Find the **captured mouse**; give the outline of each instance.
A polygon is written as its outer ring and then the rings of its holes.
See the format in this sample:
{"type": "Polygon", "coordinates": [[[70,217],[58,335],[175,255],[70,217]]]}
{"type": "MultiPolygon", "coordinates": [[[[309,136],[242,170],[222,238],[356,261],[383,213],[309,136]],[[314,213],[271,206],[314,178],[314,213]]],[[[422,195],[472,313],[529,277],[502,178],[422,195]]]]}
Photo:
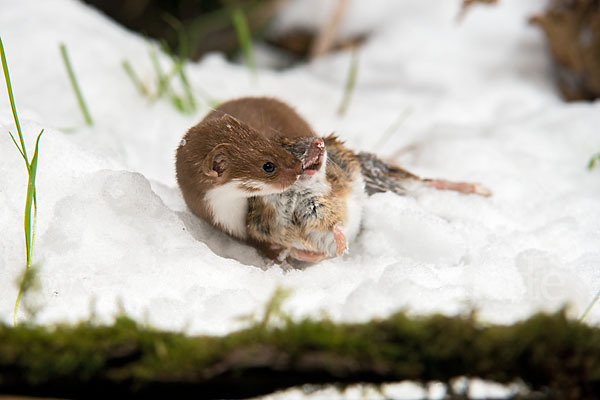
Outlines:
{"type": "Polygon", "coordinates": [[[370,153],[353,153],[334,134],[323,138],[290,138],[282,140],[282,146],[297,156],[303,163],[303,173],[297,182],[283,193],[249,198],[248,235],[259,241],[270,243],[272,248],[280,247],[280,259],[287,256],[304,261],[316,262],[324,258],[342,255],[359,232],[363,205],[367,195],[388,191],[403,195],[420,186],[425,186],[487,196],[491,194],[488,190],[477,184],[436,179],[423,179],[399,167],[386,163],[370,153]]]}
{"type": "Polygon", "coordinates": [[[282,146],[302,160],[303,172],[300,178],[284,193],[249,198],[248,227],[248,235],[261,242],[270,243],[273,249],[281,248],[280,260],[288,256],[295,259],[314,262],[326,257],[340,256],[346,252],[349,242],[353,240],[359,232],[362,215],[363,204],[367,196],[358,158],[335,137],[331,135],[322,139],[317,137],[288,138],[282,140],[282,146]]]}

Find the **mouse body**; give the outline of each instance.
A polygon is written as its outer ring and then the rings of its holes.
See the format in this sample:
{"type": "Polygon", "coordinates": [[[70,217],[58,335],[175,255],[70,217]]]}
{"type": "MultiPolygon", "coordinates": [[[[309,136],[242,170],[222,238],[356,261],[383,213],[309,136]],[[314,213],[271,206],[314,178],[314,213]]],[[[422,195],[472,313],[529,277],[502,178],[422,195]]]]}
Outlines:
{"type": "Polygon", "coordinates": [[[289,189],[281,193],[264,196],[256,196],[249,199],[248,226],[248,234],[257,240],[270,243],[273,247],[277,246],[281,249],[280,258],[287,256],[304,261],[317,261],[322,258],[340,256],[346,252],[349,244],[359,233],[364,201],[367,197],[358,160],[335,136],[331,135],[322,139],[317,137],[283,139],[282,146],[298,157],[303,162],[303,174],[289,189]]]}

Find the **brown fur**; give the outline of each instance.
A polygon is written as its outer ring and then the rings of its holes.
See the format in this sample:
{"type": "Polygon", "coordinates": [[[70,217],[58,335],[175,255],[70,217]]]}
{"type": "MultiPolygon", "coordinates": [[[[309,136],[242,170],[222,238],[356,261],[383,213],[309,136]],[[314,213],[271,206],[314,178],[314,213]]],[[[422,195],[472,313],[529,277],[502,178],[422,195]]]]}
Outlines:
{"type": "Polygon", "coordinates": [[[217,109],[209,113],[204,120],[209,120],[222,117],[224,115],[229,115],[234,117],[256,130],[266,137],[285,137],[287,138],[316,136],[309,124],[292,108],[286,104],[276,99],[268,97],[247,97],[229,101],[223,104],[217,109]]]}
{"type": "Polygon", "coordinates": [[[240,179],[245,190],[252,193],[255,189],[242,183],[249,181],[259,181],[285,189],[294,183],[301,172],[301,164],[299,160],[280,146],[278,141],[266,136],[229,115],[207,118],[188,130],[176,152],[176,176],[184,198],[188,206],[197,216],[214,225],[213,217],[204,200],[204,196],[208,190],[236,179],[240,179]],[[272,162],[277,168],[273,173],[269,174],[262,170],[262,165],[266,162],[272,162]]]}

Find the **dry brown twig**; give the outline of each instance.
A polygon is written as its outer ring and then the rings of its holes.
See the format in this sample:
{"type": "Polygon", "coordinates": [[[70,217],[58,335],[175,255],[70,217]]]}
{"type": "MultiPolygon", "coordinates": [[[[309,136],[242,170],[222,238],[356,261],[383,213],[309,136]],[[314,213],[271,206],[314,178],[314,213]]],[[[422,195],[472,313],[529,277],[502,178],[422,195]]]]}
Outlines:
{"type": "Polygon", "coordinates": [[[460,10],[458,15],[457,16],[457,21],[461,21],[464,17],[471,6],[477,3],[484,4],[494,4],[498,3],[498,0],[463,0],[462,3],[461,10],[460,10]]]}
{"type": "Polygon", "coordinates": [[[348,4],[348,0],[338,0],[332,13],[327,21],[322,26],[311,47],[310,54],[310,59],[313,60],[330,51],[333,46],[334,46],[337,33],[342,20],[346,12],[348,4]]]}

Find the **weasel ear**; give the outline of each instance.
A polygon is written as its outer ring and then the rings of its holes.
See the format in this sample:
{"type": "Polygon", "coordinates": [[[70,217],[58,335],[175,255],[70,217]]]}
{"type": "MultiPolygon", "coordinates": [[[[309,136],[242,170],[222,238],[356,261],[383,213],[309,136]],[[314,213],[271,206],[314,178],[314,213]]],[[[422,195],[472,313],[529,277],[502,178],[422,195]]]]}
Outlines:
{"type": "Polygon", "coordinates": [[[229,166],[229,158],[226,144],[220,144],[211,150],[205,158],[203,162],[202,169],[205,175],[216,178],[221,177],[226,171],[229,166]]]}

